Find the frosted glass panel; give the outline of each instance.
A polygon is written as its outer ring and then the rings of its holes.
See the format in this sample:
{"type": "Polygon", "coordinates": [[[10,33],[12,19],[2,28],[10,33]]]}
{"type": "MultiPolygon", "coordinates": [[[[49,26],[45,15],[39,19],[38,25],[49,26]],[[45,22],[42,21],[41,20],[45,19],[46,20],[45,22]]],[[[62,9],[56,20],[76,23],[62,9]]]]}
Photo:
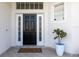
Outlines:
{"type": "Polygon", "coordinates": [[[42,19],[40,15],[39,18],[39,41],[42,41],[42,27],[41,29],[42,22],[41,24],[42,19]]]}
{"type": "Polygon", "coordinates": [[[54,14],[54,20],[64,20],[64,3],[60,4],[56,6],[55,5],[54,14]]]}
{"type": "Polygon", "coordinates": [[[21,17],[19,15],[18,20],[18,41],[21,41],[21,17]]]}

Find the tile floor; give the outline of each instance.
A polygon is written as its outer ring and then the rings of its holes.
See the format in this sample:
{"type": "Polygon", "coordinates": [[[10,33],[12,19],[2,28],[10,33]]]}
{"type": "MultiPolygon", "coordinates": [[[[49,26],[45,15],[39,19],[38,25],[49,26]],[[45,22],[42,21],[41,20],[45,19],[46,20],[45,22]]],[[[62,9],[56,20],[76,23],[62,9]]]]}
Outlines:
{"type": "MultiPolygon", "coordinates": [[[[1,57],[58,57],[55,51],[55,49],[46,47],[39,47],[42,48],[42,53],[18,53],[18,50],[21,48],[23,47],[11,47],[10,49],[9,49],[1,55],[0,56],[1,57]]],[[[66,53],[63,53],[65,54],[61,57],[78,57],[78,55],[76,56],[77,55],[72,56],[74,55],[70,55],[66,53]]],[[[36,47],[39,48],[36,46],[22,46],[25,48],[29,48],[28,47],[30,48],[32,47],[36,47]]]]}

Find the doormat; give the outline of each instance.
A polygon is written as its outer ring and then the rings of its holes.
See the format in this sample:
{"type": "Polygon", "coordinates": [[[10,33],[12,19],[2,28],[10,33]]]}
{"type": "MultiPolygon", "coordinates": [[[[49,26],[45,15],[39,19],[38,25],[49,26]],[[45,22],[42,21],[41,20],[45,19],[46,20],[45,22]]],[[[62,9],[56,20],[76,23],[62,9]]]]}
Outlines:
{"type": "Polygon", "coordinates": [[[42,49],[40,48],[20,48],[18,52],[19,53],[42,53],[42,49]]]}

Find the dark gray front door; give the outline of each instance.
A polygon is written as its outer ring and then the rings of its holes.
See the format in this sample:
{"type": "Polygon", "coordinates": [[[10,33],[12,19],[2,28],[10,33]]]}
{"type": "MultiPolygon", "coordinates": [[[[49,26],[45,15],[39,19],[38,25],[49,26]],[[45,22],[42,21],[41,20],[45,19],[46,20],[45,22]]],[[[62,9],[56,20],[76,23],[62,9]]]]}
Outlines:
{"type": "Polygon", "coordinates": [[[36,14],[23,14],[23,45],[36,45],[36,26],[37,28],[36,23],[37,23],[36,18],[36,14]]]}

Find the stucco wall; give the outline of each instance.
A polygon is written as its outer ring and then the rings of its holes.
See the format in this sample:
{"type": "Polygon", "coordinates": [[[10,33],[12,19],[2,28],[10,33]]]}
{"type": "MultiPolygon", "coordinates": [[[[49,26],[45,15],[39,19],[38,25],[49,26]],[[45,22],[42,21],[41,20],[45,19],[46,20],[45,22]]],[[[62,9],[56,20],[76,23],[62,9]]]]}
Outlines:
{"type": "Polygon", "coordinates": [[[66,52],[73,54],[79,54],[79,43],[78,45],[79,39],[79,2],[73,2],[69,3],[65,3],[65,18],[67,21],[67,25],[68,29],[71,29],[69,30],[71,31],[67,32],[71,34],[69,35],[70,37],[69,36],[67,41],[66,39],[66,44],[67,48],[66,46],[66,52]]]}
{"type": "Polygon", "coordinates": [[[11,22],[10,24],[11,18],[10,19],[11,16],[10,11],[11,13],[10,6],[8,3],[2,3],[1,1],[0,6],[0,54],[1,54],[9,48],[10,48],[10,43],[11,45],[10,41],[11,43],[11,35],[10,37],[11,33],[10,31],[11,29],[10,30],[11,25],[10,27],[11,22]]]}

